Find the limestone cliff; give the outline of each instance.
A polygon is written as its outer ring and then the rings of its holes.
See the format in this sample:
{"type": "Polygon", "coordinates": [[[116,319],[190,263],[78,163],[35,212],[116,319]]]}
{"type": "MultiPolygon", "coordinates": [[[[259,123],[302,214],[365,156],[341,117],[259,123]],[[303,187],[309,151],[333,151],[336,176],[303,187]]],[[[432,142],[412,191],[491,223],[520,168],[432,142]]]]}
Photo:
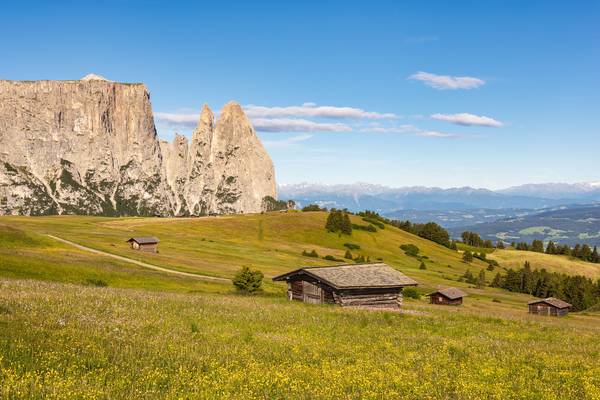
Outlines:
{"type": "Polygon", "coordinates": [[[52,214],[129,215],[200,215],[214,213],[261,212],[264,197],[275,197],[275,183],[272,163],[239,105],[229,102],[216,125],[211,111],[205,105],[190,144],[184,136],[176,135],[173,143],[159,142],[155,129],[148,90],[143,84],[127,84],[111,82],[97,75],[90,75],[79,81],[0,81],[0,214],[22,214],[29,215],[52,214]]]}

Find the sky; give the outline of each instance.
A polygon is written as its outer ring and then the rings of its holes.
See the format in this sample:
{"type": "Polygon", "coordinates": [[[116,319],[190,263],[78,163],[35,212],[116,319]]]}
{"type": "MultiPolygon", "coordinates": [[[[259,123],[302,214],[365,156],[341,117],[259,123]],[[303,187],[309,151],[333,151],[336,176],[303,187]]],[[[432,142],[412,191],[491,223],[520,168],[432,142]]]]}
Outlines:
{"type": "Polygon", "coordinates": [[[170,140],[175,132],[191,135],[200,108],[205,102],[216,112],[231,99],[242,104],[273,160],[278,184],[313,182],[330,184],[364,182],[395,187],[416,185],[445,187],[468,186],[496,189],[526,183],[600,181],[600,1],[451,1],[383,1],[223,2],[145,1],[43,2],[21,1],[2,3],[0,31],[0,79],[23,80],[50,79],[78,79],[91,72],[119,82],[144,82],[149,89],[159,137],[170,140]]]}

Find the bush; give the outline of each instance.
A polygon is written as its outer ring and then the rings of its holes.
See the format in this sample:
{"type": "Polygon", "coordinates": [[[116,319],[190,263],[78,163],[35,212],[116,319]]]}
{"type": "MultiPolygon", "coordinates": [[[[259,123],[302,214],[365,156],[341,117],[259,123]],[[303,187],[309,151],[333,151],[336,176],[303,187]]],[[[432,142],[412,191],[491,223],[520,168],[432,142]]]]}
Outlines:
{"type": "Polygon", "coordinates": [[[416,245],[410,244],[404,244],[400,246],[400,249],[404,250],[406,255],[412,256],[415,257],[417,256],[420,250],[419,249],[416,245]]]}
{"type": "Polygon", "coordinates": [[[352,229],[361,230],[371,232],[377,232],[377,229],[372,225],[366,225],[352,224],[352,229]]]}
{"type": "Polygon", "coordinates": [[[245,266],[234,276],[233,281],[233,285],[240,291],[247,293],[254,293],[261,290],[262,281],[264,276],[263,273],[258,270],[251,270],[249,267],[245,266]]]}
{"type": "Polygon", "coordinates": [[[304,212],[323,211],[327,211],[327,208],[321,208],[319,205],[315,204],[310,204],[302,208],[303,213],[304,212]]]}
{"type": "Polygon", "coordinates": [[[346,250],[346,252],[344,256],[344,258],[351,260],[353,260],[353,256],[351,252],[349,251],[351,250],[346,250]]]}
{"type": "Polygon", "coordinates": [[[381,229],[385,229],[385,224],[373,218],[367,217],[363,217],[362,220],[366,222],[376,226],[380,228],[381,229]]]}
{"type": "Polygon", "coordinates": [[[358,256],[353,260],[357,263],[364,263],[365,261],[365,257],[361,255],[358,256]]]}
{"type": "Polygon", "coordinates": [[[425,263],[423,262],[422,261],[419,267],[420,270],[425,270],[427,269],[425,263]]]}
{"type": "Polygon", "coordinates": [[[405,287],[402,292],[404,297],[410,298],[418,300],[421,298],[421,295],[418,290],[414,287],[405,287]]]}
{"type": "Polygon", "coordinates": [[[351,250],[357,250],[361,248],[360,245],[359,245],[352,243],[344,243],[343,246],[351,250]]]}
{"type": "Polygon", "coordinates": [[[341,262],[345,262],[344,261],[343,259],[339,259],[331,255],[327,255],[322,258],[329,261],[341,262]]]}
{"type": "Polygon", "coordinates": [[[87,278],[85,282],[86,285],[100,287],[107,287],[108,285],[109,284],[105,281],[100,279],[91,278],[87,278]]]}
{"type": "Polygon", "coordinates": [[[310,252],[309,252],[305,250],[302,253],[302,255],[307,257],[318,258],[319,256],[317,252],[314,249],[310,252]]]}

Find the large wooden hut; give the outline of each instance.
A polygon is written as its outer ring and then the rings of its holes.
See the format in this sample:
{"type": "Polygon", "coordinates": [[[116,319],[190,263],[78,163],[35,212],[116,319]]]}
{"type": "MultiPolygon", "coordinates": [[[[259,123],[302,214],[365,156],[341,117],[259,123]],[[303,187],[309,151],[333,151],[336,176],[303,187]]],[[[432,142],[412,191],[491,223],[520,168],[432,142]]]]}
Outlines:
{"type": "Polygon", "coordinates": [[[451,305],[461,305],[463,302],[463,297],[467,296],[467,294],[457,288],[445,288],[429,294],[427,295],[430,299],[430,304],[451,305]]]}
{"type": "Polygon", "coordinates": [[[273,278],[274,281],[287,281],[288,299],[318,304],[323,303],[337,304],[343,306],[357,306],[387,308],[399,308],[402,302],[402,289],[406,286],[416,286],[417,282],[391,267],[383,263],[375,263],[371,264],[354,264],[325,267],[311,267],[301,268],[273,278]]]}
{"type": "Polygon", "coordinates": [[[550,298],[534,300],[528,303],[529,313],[538,315],[553,316],[563,316],[568,314],[572,306],[572,305],[562,300],[556,298],[550,297],[550,298]]]}
{"type": "Polygon", "coordinates": [[[157,248],[159,241],[156,237],[133,237],[127,240],[127,241],[132,249],[137,250],[151,252],[157,253],[157,248]]]}

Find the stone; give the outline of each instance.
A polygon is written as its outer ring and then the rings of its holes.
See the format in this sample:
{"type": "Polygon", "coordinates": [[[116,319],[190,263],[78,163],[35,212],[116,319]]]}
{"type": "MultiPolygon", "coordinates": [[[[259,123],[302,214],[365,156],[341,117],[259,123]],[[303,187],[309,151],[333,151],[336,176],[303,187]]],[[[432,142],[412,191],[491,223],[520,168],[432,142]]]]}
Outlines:
{"type": "Polygon", "coordinates": [[[251,213],[263,211],[263,198],[276,196],[274,171],[272,162],[240,106],[232,102],[225,106],[217,123],[208,106],[204,106],[190,143],[185,136],[176,135],[172,143],[158,140],[148,91],[144,84],[116,83],[91,73],[80,81],[0,81],[0,214],[33,215],[56,214],[170,216],[233,213],[251,213]]]}

